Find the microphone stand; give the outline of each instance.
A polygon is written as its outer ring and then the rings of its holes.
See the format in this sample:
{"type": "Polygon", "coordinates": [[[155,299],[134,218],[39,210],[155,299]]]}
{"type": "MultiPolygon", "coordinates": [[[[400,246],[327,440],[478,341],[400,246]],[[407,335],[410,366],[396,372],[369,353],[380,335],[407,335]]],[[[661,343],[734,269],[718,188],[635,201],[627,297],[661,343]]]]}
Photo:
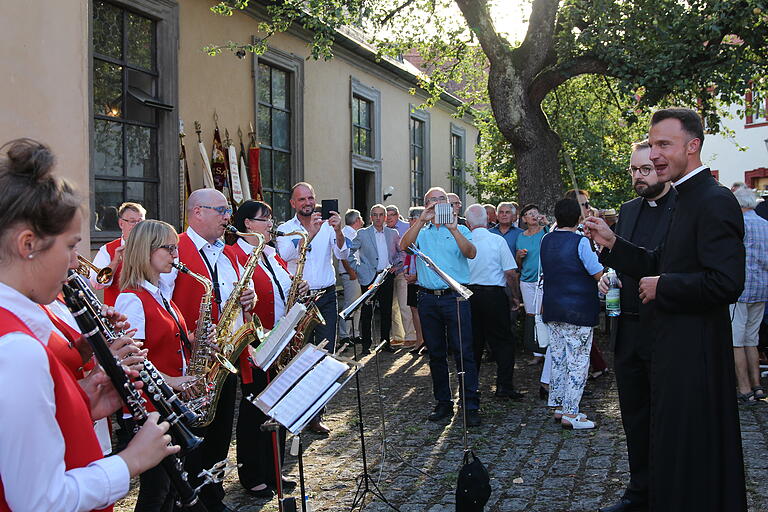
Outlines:
{"type": "Polygon", "coordinates": [[[465,377],[462,337],[460,307],[460,303],[469,299],[473,292],[463,285],[459,283],[437,266],[431,258],[417,248],[413,243],[409,248],[410,251],[424,262],[428,269],[432,270],[435,274],[453,290],[457,293],[456,299],[459,354],[459,366],[458,371],[460,390],[460,397],[463,402],[462,411],[463,433],[463,446],[465,459],[469,451],[467,420],[466,414],[467,407],[466,400],[464,375],[465,377]]]}
{"type": "MultiPolygon", "coordinates": [[[[360,476],[350,511],[357,509],[362,511],[364,507],[366,494],[370,493],[392,509],[399,512],[398,508],[387,500],[368,471],[367,456],[364,434],[364,425],[362,405],[360,380],[358,371],[355,376],[359,434],[363,467],[363,472],[360,476]]],[[[373,300],[378,289],[388,276],[391,264],[379,273],[367,291],[346,308],[338,314],[343,322],[350,318],[360,308],[365,304],[373,300]]],[[[379,352],[388,340],[384,340],[372,351],[373,357],[378,357],[379,352]]],[[[356,343],[352,343],[354,358],[357,359],[356,343]]],[[[352,335],[354,340],[356,335],[354,321],[352,321],[352,335]]]]}

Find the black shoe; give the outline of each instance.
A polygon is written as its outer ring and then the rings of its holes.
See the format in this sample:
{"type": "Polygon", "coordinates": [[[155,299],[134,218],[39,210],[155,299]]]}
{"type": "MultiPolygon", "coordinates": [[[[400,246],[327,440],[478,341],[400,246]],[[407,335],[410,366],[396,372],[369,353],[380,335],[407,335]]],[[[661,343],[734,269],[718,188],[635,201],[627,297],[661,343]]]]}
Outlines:
{"type": "Polygon", "coordinates": [[[451,417],[453,414],[453,406],[448,404],[438,404],[435,408],[433,412],[428,416],[428,421],[438,421],[447,418],[451,417]]]}
{"type": "Polygon", "coordinates": [[[513,390],[507,391],[509,390],[502,390],[494,392],[496,398],[513,400],[514,401],[520,401],[524,398],[524,394],[513,390]]]}
{"type": "MultiPolygon", "coordinates": [[[[266,499],[270,499],[274,496],[274,492],[271,487],[267,486],[264,488],[259,490],[245,489],[245,492],[251,496],[258,498],[266,499]]],[[[222,510],[230,510],[226,508],[222,510]]]]}
{"type": "Polygon", "coordinates": [[[466,410],[466,419],[468,427],[475,427],[480,426],[482,422],[480,415],[479,410],[473,409],[475,410],[466,410]]]}
{"type": "Polygon", "coordinates": [[[388,343],[386,343],[386,344],[382,346],[381,351],[384,352],[393,353],[397,350],[388,343]]]}
{"type": "Polygon", "coordinates": [[[639,503],[634,501],[627,498],[621,498],[618,502],[606,507],[600,508],[598,512],[638,512],[647,510],[647,504],[643,503],[639,503]]]}

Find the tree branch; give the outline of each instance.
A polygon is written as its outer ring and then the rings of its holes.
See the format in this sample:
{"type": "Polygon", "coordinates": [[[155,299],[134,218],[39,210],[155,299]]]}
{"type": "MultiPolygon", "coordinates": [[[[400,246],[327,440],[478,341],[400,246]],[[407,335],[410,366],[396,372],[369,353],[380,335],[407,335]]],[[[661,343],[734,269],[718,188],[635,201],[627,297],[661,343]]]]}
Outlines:
{"type": "Polygon", "coordinates": [[[569,79],[584,74],[600,74],[611,75],[608,71],[608,66],[602,61],[596,58],[589,56],[581,56],[553,68],[550,68],[538,74],[529,87],[529,100],[532,105],[540,105],[546,95],[551,91],[569,79]]]}
{"type": "Polygon", "coordinates": [[[417,0],[406,0],[404,3],[398,6],[388,13],[381,21],[381,25],[385,25],[392,19],[400,12],[407,7],[415,2],[417,0]]]}
{"type": "Polygon", "coordinates": [[[550,63],[553,55],[553,38],[555,30],[555,22],[559,4],[559,0],[534,0],[527,31],[524,41],[515,51],[515,59],[519,66],[523,79],[527,81],[532,79],[550,63]]]}
{"type": "Polygon", "coordinates": [[[499,63],[505,55],[509,53],[508,43],[499,35],[494,25],[488,6],[488,0],[455,0],[456,4],[462,12],[467,23],[470,28],[477,37],[484,52],[492,64],[499,63]]]}

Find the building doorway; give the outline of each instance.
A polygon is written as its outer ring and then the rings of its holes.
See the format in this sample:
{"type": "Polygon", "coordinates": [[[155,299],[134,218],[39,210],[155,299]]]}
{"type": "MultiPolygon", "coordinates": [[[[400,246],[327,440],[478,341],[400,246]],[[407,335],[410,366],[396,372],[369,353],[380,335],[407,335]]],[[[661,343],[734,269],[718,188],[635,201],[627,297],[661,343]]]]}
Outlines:
{"type": "Polygon", "coordinates": [[[375,198],[375,172],[359,169],[354,169],[353,180],[354,193],[353,204],[353,208],[359,210],[366,224],[369,224],[369,213],[371,206],[376,203],[375,198]]]}

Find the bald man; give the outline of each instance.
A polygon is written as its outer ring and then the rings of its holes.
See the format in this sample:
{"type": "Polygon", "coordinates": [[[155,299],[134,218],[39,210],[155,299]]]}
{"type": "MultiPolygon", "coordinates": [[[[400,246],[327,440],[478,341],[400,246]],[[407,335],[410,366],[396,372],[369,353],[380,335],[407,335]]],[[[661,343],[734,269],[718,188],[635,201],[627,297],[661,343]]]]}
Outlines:
{"type": "MultiPolygon", "coordinates": [[[[210,279],[214,287],[214,301],[212,309],[212,322],[217,323],[222,309],[243,272],[232,246],[226,246],[221,238],[230,220],[232,211],[224,195],[215,189],[199,189],[190,194],[187,204],[188,229],[179,236],[178,251],[178,260],[194,272],[210,279]]],[[[227,379],[222,388],[214,419],[210,425],[195,430],[196,435],[203,437],[203,444],[186,456],[185,466],[192,486],[200,485],[197,475],[227,457],[233,427],[237,378],[233,373],[227,379]]],[[[181,311],[189,327],[195,326],[198,320],[200,304],[204,294],[204,288],[195,279],[174,269],[170,273],[161,275],[161,286],[165,288],[181,311]]],[[[231,511],[222,501],[225,494],[221,483],[206,485],[201,491],[201,499],[209,511],[231,511]]],[[[255,294],[249,282],[239,301],[244,311],[250,311],[254,305],[255,294]]],[[[243,324],[243,314],[241,309],[235,324],[235,330],[243,324]]]]}

